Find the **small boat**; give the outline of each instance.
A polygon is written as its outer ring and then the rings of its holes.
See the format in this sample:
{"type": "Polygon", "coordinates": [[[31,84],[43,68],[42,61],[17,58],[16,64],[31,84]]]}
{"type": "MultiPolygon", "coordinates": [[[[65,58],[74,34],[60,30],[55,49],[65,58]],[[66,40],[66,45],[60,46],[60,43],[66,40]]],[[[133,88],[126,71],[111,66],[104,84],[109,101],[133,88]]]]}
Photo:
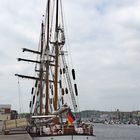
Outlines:
{"type": "Polygon", "coordinates": [[[61,0],[47,0],[46,14],[43,16],[43,20],[41,24],[41,29],[39,45],[38,50],[34,50],[23,48],[23,52],[33,53],[31,54],[37,55],[37,60],[33,60],[18,58],[18,61],[23,61],[35,63],[35,76],[31,76],[16,74],[16,76],[23,78],[32,79],[34,82],[33,86],[31,90],[31,95],[32,97],[29,105],[30,109],[29,125],[27,127],[28,132],[34,140],[51,140],[49,139],[58,140],[86,140],[84,139],[94,140],[95,138],[93,131],[93,124],[91,123],[82,122],[79,111],[79,106],[77,102],[78,95],[78,91],[76,81],[75,70],[69,67],[67,59],[68,52],[66,46],[65,28],[64,23],[63,17],[62,2],[61,0]]]}

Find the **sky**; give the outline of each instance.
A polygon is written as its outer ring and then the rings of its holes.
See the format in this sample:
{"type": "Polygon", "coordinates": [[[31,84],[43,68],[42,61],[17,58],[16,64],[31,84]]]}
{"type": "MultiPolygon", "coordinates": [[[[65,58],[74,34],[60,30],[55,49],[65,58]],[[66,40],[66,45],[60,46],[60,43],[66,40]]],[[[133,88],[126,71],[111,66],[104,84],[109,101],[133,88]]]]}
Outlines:
{"type": "MultiPolygon", "coordinates": [[[[93,110],[106,110],[113,111],[117,109],[124,111],[140,110],[140,105],[139,101],[140,97],[140,17],[140,0],[62,0],[64,9],[65,27],[67,31],[66,38],[70,47],[69,49],[72,59],[73,66],[76,70],[76,75],[79,93],[79,99],[80,109],[84,110],[88,109],[93,110]]],[[[12,109],[19,109],[19,96],[21,100],[20,105],[23,113],[29,110],[28,109],[30,98],[31,85],[34,81],[20,79],[18,85],[18,78],[13,75],[16,73],[24,74],[26,75],[33,74],[34,66],[31,64],[17,62],[16,58],[21,57],[31,58],[29,54],[23,54],[21,48],[27,48],[36,49],[38,45],[42,16],[45,12],[46,0],[3,0],[0,5],[0,104],[12,104],[12,109]]]]}

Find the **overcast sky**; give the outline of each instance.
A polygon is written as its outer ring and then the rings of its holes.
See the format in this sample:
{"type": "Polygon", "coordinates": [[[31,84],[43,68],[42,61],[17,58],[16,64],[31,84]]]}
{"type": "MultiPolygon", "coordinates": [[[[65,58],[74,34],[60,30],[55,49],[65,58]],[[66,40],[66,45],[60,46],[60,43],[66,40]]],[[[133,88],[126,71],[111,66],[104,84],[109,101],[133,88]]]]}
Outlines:
{"type": "MultiPolygon", "coordinates": [[[[112,110],[119,109],[125,111],[140,110],[140,42],[140,0],[62,0],[64,9],[67,33],[67,37],[69,42],[73,64],[77,74],[77,81],[79,92],[79,101],[81,110],[87,109],[102,110],[112,110]]],[[[22,99],[22,111],[27,111],[30,98],[30,93],[32,81],[20,79],[20,87],[19,89],[17,77],[14,76],[15,73],[28,74],[32,74],[34,67],[25,63],[18,63],[15,58],[21,57],[25,57],[20,48],[26,47],[36,49],[38,44],[41,20],[45,10],[46,0],[5,0],[0,2],[0,104],[12,104],[12,109],[19,109],[19,92],[22,99]]]]}

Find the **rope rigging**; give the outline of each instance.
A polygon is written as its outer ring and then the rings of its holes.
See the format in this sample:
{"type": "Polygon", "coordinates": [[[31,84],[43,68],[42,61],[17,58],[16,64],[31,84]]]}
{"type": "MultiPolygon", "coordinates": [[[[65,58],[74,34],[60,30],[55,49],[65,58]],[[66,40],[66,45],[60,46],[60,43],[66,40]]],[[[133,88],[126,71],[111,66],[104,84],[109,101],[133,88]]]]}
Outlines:
{"type": "Polygon", "coordinates": [[[19,103],[19,112],[21,115],[21,99],[20,92],[20,88],[19,77],[18,78],[18,95],[19,99],[18,97],[19,103]]]}
{"type": "Polygon", "coordinates": [[[19,114],[24,113],[24,110],[22,100],[21,88],[20,87],[19,76],[18,78],[18,100],[19,106],[18,104],[19,108],[19,114]]]}
{"type": "MultiPolygon", "coordinates": [[[[71,107],[73,107],[75,113],[76,112],[81,109],[79,109],[78,97],[76,96],[78,95],[77,86],[75,80],[75,72],[73,72],[73,81],[72,83],[72,78],[70,74],[70,67],[68,69],[68,65],[70,66],[70,62],[68,57],[69,56],[65,57],[66,53],[64,52],[68,52],[68,48],[70,48],[66,43],[65,45],[64,23],[64,19],[62,2],[56,3],[56,0],[54,0],[50,7],[51,15],[47,14],[48,10],[48,5],[46,9],[45,24],[42,21],[42,25],[44,25],[41,29],[40,38],[38,46],[38,52],[36,60],[37,59],[39,61],[33,61],[37,63],[35,63],[35,76],[37,77],[21,76],[24,78],[31,78],[35,80],[36,78],[36,81],[32,84],[36,86],[35,87],[34,90],[32,90],[30,106],[30,112],[38,114],[38,108],[42,108],[40,110],[40,115],[44,113],[44,109],[46,104],[44,98],[45,97],[48,98],[48,102],[50,103],[50,99],[54,100],[56,93],[61,97],[56,100],[60,100],[63,96],[63,102],[65,101],[64,97],[66,97],[65,92],[67,96],[68,93],[69,98],[68,99],[71,107]],[[60,11],[58,11],[61,21],[57,21],[57,27],[53,24],[57,18],[55,20],[55,15],[57,10],[54,8],[56,4],[60,6],[60,11]],[[54,76],[56,76],[56,68],[62,70],[62,74],[57,74],[58,78],[58,79],[54,76]],[[60,85],[59,81],[61,81],[61,85],[60,89],[56,91],[57,88],[56,88],[59,83],[60,85]],[[58,53],[56,56],[56,45],[58,48],[58,53]],[[56,57],[58,60],[58,62],[57,67],[56,65],[56,57]],[[74,94],[74,88],[75,89],[75,93],[77,94],[74,94]],[[47,89],[46,92],[45,91],[45,87],[47,89]],[[50,21],[46,20],[50,19],[50,21]],[[62,47],[65,46],[65,48],[62,47]],[[52,83],[49,82],[52,81],[52,83]],[[44,91],[45,95],[44,97],[44,91]],[[51,26],[46,26],[49,25],[51,26]],[[57,35],[57,40],[56,38],[57,35]],[[47,65],[48,62],[48,67],[47,65]],[[48,94],[47,92],[48,89],[48,94]]],[[[52,110],[52,107],[54,107],[54,104],[49,105],[48,109],[52,110]]],[[[19,95],[19,100],[21,100],[20,97],[22,95],[19,95]]],[[[73,66],[72,61],[71,62],[71,66],[73,66]]],[[[57,101],[57,104],[59,104],[59,101],[57,101]]],[[[55,107],[55,111],[56,109],[58,107],[55,107]]],[[[34,51],[35,54],[37,51],[34,51]]],[[[70,56],[71,58],[71,53],[70,56]]],[[[21,106],[20,109],[21,111],[21,106]]]]}

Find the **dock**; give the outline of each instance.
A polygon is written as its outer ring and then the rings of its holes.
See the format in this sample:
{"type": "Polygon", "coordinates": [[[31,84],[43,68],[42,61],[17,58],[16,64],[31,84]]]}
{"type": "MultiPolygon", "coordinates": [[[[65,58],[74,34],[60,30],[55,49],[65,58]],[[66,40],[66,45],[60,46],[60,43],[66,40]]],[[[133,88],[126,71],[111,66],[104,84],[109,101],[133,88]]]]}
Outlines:
{"type": "Polygon", "coordinates": [[[4,135],[2,132],[2,128],[3,122],[0,121],[0,140],[32,140],[32,139],[25,129],[23,128],[13,129],[12,132],[11,130],[9,135],[4,135]]]}
{"type": "Polygon", "coordinates": [[[32,139],[29,134],[14,134],[10,135],[0,135],[0,140],[32,140],[32,139]]]}

